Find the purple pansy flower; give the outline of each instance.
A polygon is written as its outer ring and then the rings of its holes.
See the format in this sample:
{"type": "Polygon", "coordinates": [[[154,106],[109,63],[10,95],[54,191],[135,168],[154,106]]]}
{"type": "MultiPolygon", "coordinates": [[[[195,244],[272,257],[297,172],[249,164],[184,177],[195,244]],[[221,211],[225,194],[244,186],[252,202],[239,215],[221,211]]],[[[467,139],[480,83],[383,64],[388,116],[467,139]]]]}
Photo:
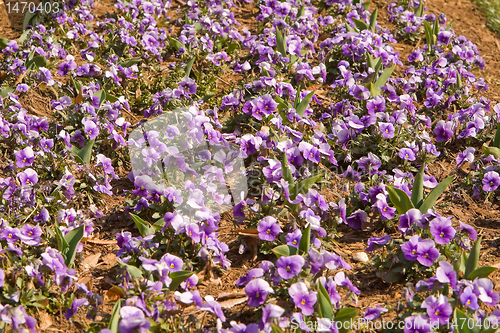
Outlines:
{"type": "Polygon", "coordinates": [[[31,166],[35,158],[34,152],[30,146],[28,146],[22,150],[14,152],[16,159],[16,166],[20,168],[31,166]]]}
{"type": "Polygon", "coordinates": [[[430,228],[431,234],[434,238],[436,243],[441,244],[448,244],[454,237],[456,232],[451,223],[451,218],[437,217],[430,222],[430,228]]]}
{"type": "Polygon", "coordinates": [[[96,138],[99,134],[100,131],[98,126],[91,120],[88,120],[83,122],[85,132],[88,134],[90,139],[92,140],[96,138]]]}
{"type": "Polygon", "coordinates": [[[382,134],[383,138],[387,139],[391,139],[394,138],[395,129],[393,124],[391,123],[379,122],[379,127],[380,131],[382,134]]]}
{"type": "Polygon", "coordinates": [[[453,268],[453,266],[449,263],[445,261],[440,261],[439,263],[440,267],[437,269],[436,274],[437,280],[441,283],[449,283],[455,290],[456,286],[457,280],[457,275],[453,268]]]}
{"type": "Polygon", "coordinates": [[[447,141],[452,138],[454,133],[453,125],[454,124],[450,121],[439,120],[434,130],[434,134],[436,135],[436,141],[440,142],[445,141],[447,141]]]}
{"type": "Polygon", "coordinates": [[[376,308],[372,309],[369,307],[368,306],[363,318],[368,321],[372,321],[380,317],[381,314],[389,311],[389,310],[385,308],[381,308],[380,304],[379,306],[378,304],[376,308]]]}
{"type": "Polygon", "coordinates": [[[347,218],[346,219],[346,224],[348,224],[351,228],[356,229],[361,229],[362,225],[367,222],[367,220],[368,216],[366,212],[361,210],[357,210],[357,211],[347,218]]]}
{"type": "Polygon", "coordinates": [[[428,317],[424,315],[418,315],[416,316],[412,316],[405,318],[404,329],[404,333],[430,333],[431,331],[431,325],[430,321],[428,317]]]}
{"type": "Polygon", "coordinates": [[[416,160],[416,156],[414,152],[409,148],[403,148],[399,150],[398,155],[401,159],[410,161],[414,161],[416,160]]]}
{"type": "Polygon", "coordinates": [[[463,305],[470,308],[470,309],[475,310],[479,309],[479,306],[477,300],[477,296],[474,294],[473,289],[471,286],[467,286],[460,295],[460,300],[462,304],[463,305]]]}
{"type": "Polygon", "coordinates": [[[398,229],[402,234],[406,234],[411,229],[414,224],[419,222],[421,221],[423,216],[420,210],[413,208],[409,210],[404,214],[401,214],[399,220],[399,225],[398,229]]]}
{"type": "Polygon", "coordinates": [[[282,232],[282,230],[277,220],[271,216],[267,216],[260,221],[257,228],[259,234],[259,238],[262,240],[270,241],[274,241],[277,235],[282,232]]]}
{"type": "Polygon", "coordinates": [[[30,168],[27,168],[22,172],[17,175],[23,186],[32,185],[37,184],[38,180],[38,177],[37,172],[30,168]]]}
{"type": "Polygon", "coordinates": [[[292,285],[291,285],[288,291],[291,298],[296,306],[302,310],[302,314],[307,316],[311,315],[314,311],[313,307],[317,300],[317,295],[315,291],[309,291],[306,285],[302,282],[298,282],[292,285]]]}
{"type": "Polygon", "coordinates": [[[304,266],[305,262],[304,258],[299,255],[293,255],[287,257],[283,256],[278,259],[276,263],[277,271],[281,277],[287,280],[292,278],[301,272],[303,266],[304,266]]]}
{"type": "Polygon", "coordinates": [[[498,173],[494,171],[488,171],[490,172],[486,172],[482,181],[483,186],[483,190],[487,192],[495,191],[498,187],[500,184],[500,177],[498,173]]]}
{"type": "Polygon", "coordinates": [[[391,236],[390,235],[386,235],[378,238],[372,237],[367,241],[368,247],[365,251],[370,252],[374,250],[379,246],[382,246],[386,244],[391,240],[391,236]]]}
{"type": "Polygon", "coordinates": [[[421,264],[428,267],[432,266],[434,262],[439,256],[439,252],[435,245],[434,241],[430,239],[426,239],[418,242],[416,253],[417,255],[417,261],[421,264]]]}
{"type": "Polygon", "coordinates": [[[251,281],[247,284],[245,288],[245,292],[248,297],[248,305],[251,307],[257,307],[265,303],[266,298],[269,293],[274,293],[274,290],[270,287],[269,283],[262,279],[258,278],[251,281]]]}
{"type": "Polygon", "coordinates": [[[120,311],[121,320],[119,326],[119,331],[123,333],[146,333],[151,325],[150,321],[145,317],[144,312],[140,309],[134,306],[123,306],[120,311]]]}
{"type": "Polygon", "coordinates": [[[452,308],[448,301],[447,297],[441,294],[437,299],[432,295],[425,299],[421,306],[422,308],[426,309],[428,315],[433,323],[437,322],[442,325],[445,325],[448,321],[452,313],[452,308]]]}

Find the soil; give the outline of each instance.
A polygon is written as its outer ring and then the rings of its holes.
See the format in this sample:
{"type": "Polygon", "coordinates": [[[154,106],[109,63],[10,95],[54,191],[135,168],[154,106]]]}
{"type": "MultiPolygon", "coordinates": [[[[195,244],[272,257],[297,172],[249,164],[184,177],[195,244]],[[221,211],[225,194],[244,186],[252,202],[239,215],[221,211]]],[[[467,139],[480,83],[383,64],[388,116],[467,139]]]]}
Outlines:
{"type": "MultiPolygon", "coordinates": [[[[126,179],[126,170],[121,170],[119,179],[113,183],[114,195],[107,198],[107,210],[104,217],[97,222],[95,237],[84,242],[84,249],[79,258],[78,274],[80,283],[86,283],[90,290],[103,296],[105,301],[101,316],[106,316],[112,311],[108,301],[117,297],[110,289],[113,283],[110,279],[116,262],[116,233],[126,230],[134,231],[122,209],[125,203],[121,194],[133,185],[126,179]]],[[[454,20],[452,27],[457,34],[465,36],[475,43],[486,63],[486,69],[476,75],[484,77],[491,87],[484,95],[493,101],[493,105],[500,102],[500,38],[486,28],[486,21],[479,9],[471,0],[428,0],[426,4],[429,12],[434,14],[445,13],[449,21],[454,20]]],[[[251,236],[246,239],[252,250],[242,255],[238,253],[239,241],[230,218],[223,218],[219,232],[221,240],[227,243],[231,249],[227,256],[232,263],[231,269],[225,273],[215,270],[200,283],[200,293],[219,296],[219,300],[227,300],[224,311],[228,321],[244,317],[248,320],[255,313],[236,300],[242,296],[241,291],[234,283],[246,270],[256,267],[264,257],[257,257],[255,249],[258,244],[251,236]]],[[[379,231],[355,231],[346,227],[340,227],[338,231],[339,235],[335,249],[354,269],[347,274],[362,292],[356,306],[360,309],[382,305],[389,305],[394,309],[402,299],[401,294],[403,285],[398,284],[385,284],[368,264],[357,263],[352,260],[353,254],[364,251],[367,239],[373,236],[380,236],[385,232],[379,231]]],[[[500,267],[500,240],[498,236],[500,229],[500,207],[489,202],[475,202],[466,193],[462,193],[459,200],[451,200],[452,204],[438,209],[441,214],[449,216],[453,215],[457,220],[473,225],[483,238],[480,265],[500,267]]],[[[84,331],[86,319],[80,314],[71,322],[67,322],[61,313],[50,314],[40,311],[38,319],[41,332],[67,332],[84,331]]],[[[23,16],[8,14],[6,4],[0,0],[0,37],[16,38],[21,35],[23,16]]],[[[51,117],[49,99],[39,91],[44,87],[30,90],[21,102],[31,106],[27,110],[41,116],[51,117]]],[[[254,32],[256,29],[256,22],[253,18],[255,13],[254,4],[242,4],[235,12],[236,19],[254,32]]],[[[440,181],[455,171],[455,155],[431,165],[431,173],[440,181]]],[[[111,14],[115,9],[111,0],[97,0],[95,15],[102,17],[111,14]]],[[[384,26],[391,27],[387,20],[387,2],[379,0],[372,3],[372,7],[376,5],[379,9],[379,23],[384,26]]],[[[394,47],[401,53],[403,62],[416,46],[398,42],[394,47]]],[[[496,286],[500,286],[500,270],[491,275],[496,286]]],[[[337,193],[323,193],[328,200],[336,197],[337,193]]]]}

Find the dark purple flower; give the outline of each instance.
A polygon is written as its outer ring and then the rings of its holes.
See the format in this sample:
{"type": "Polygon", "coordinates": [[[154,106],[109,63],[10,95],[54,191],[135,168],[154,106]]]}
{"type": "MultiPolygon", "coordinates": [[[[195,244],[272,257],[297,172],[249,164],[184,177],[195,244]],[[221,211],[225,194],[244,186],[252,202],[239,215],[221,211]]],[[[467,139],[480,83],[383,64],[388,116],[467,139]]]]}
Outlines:
{"type": "Polygon", "coordinates": [[[425,299],[421,306],[422,308],[426,309],[428,315],[433,323],[437,322],[442,325],[445,325],[448,321],[452,313],[452,308],[448,301],[447,297],[443,295],[439,295],[437,299],[432,295],[425,299]]]}
{"type": "Polygon", "coordinates": [[[414,161],[416,160],[416,156],[414,152],[409,148],[403,148],[399,150],[398,155],[401,159],[410,161],[414,161]]]}
{"type": "Polygon", "coordinates": [[[20,168],[31,166],[35,158],[34,153],[31,147],[29,146],[22,150],[14,152],[16,159],[16,166],[20,168]]]}
{"type": "Polygon", "coordinates": [[[391,139],[394,138],[395,129],[393,124],[391,123],[379,122],[379,127],[380,131],[382,134],[383,138],[387,139],[391,139]]]}
{"type": "Polygon", "coordinates": [[[368,247],[365,251],[370,252],[374,250],[379,246],[382,246],[386,244],[391,240],[391,236],[390,235],[386,235],[378,238],[372,237],[367,241],[368,247]]]}
{"type": "Polygon", "coordinates": [[[423,265],[428,267],[432,266],[434,262],[439,256],[439,252],[434,243],[431,239],[426,239],[418,242],[416,253],[418,262],[423,265]]]}
{"type": "Polygon", "coordinates": [[[30,168],[27,168],[22,172],[17,175],[23,186],[28,186],[37,184],[38,180],[38,177],[37,172],[30,168]]]}
{"type": "Polygon", "coordinates": [[[88,134],[91,140],[95,139],[99,134],[100,131],[98,126],[91,120],[88,120],[83,122],[85,132],[88,134]]]}
{"type": "Polygon", "coordinates": [[[226,318],[222,310],[221,306],[212,296],[208,295],[206,296],[205,297],[205,303],[201,308],[201,310],[205,310],[210,312],[216,315],[222,322],[226,322],[226,318]]]}
{"type": "Polygon", "coordinates": [[[470,163],[471,163],[474,161],[474,157],[475,149],[472,147],[467,147],[463,152],[459,152],[457,158],[456,157],[457,168],[461,165],[466,161],[470,163]]]}
{"type": "Polygon", "coordinates": [[[269,283],[262,279],[258,278],[251,281],[247,284],[245,288],[245,292],[248,297],[248,305],[251,307],[257,307],[265,303],[268,293],[274,293],[274,290],[270,287],[269,283]]]}
{"type": "Polygon", "coordinates": [[[286,236],[285,238],[288,246],[289,245],[298,248],[300,243],[300,240],[302,236],[302,231],[301,233],[300,229],[297,229],[293,232],[289,232],[286,236]]]}
{"type": "Polygon", "coordinates": [[[490,172],[486,172],[482,181],[483,186],[483,190],[487,192],[495,191],[498,187],[500,184],[500,177],[498,173],[494,171],[488,171],[490,172]]]}
{"type": "Polygon", "coordinates": [[[494,291],[493,292],[494,287],[492,281],[487,278],[481,278],[474,281],[474,292],[478,297],[481,301],[488,305],[492,306],[496,306],[499,300],[499,293],[494,291]]]}
{"type": "Polygon", "coordinates": [[[293,301],[296,306],[302,310],[302,314],[307,316],[311,315],[314,311],[313,307],[317,300],[317,295],[315,291],[309,291],[306,285],[302,282],[298,282],[290,286],[288,290],[289,294],[293,301]]]}
{"type": "Polygon", "coordinates": [[[467,286],[460,295],[460,300],[462,304],[463,305],[473,310],[477,310],[479,307],[477,300],[477,296],[474,294],[473,289],[471,286],[467,286]]]}
{"type": "Polygon", "coordinates": [[[400,215],[399,221],[399,225],[398,229],[402,234],[406,234],[411,229],[413,225],[421,221],[423,216],[422,217],[422,213],[417,209],[413,208],[409,210],[404,214],[400,215]]]}
{"type": "Polygon", "coordinates": [[[471,226],[460,221],[459,220],[460,225],[459,230],[464,230],[467,235],[468,233],[468,237],[473,240],[477,240],[477,233],[475,229],[471,226]]]}
{"type": "Polygon", "coordinates": [[[299,255],[287,256],[289,257],[283,256],[277,260],[276,265],[279,275],[283,278],[287,280],[292,278],[301,272],[303,266],[304,266],[305,262],[304,258],[299,255]]]}
{"type": "Polygon", "coordinates": [[[374,206],[377,207],[378,210],[381,215],[381,216],[382,221],[389,220],[395,217],[395,214],[396,210],[394,207],[390,207],[386,201],[386,197],[383,193],[379,193],[376,197],[378,199],[375,204],[374,206]]]}
{"type": "Polygon", "coordinates": [[[430,228],[431,234],[434,238],[436,243],[441,244],[448,244],[454,237],[456,232],[451,223],[451,218],[437,217],[430,222],[430,228]]]}
{"type": "Polygon", "coordinates": [[[355,85],[351,87],[350,92],[351,95],[358,100],[367,100],[371,95],[370,91],[365,87],[361,85],[355,85]]]}
{"type": "Polygon", "coordinates": [[[61,76],[66,76],[67,73],[76,69],[77,67],[77,65],[75,61],[74,62],[74,57],[71,55],[67,55],[66,57],[66,61],[62,63],[58,66],[58,70],[57,73],[61,76]]]}
{"type": "Polygon", "coordinates": [[[453,123],[450,121],[445,122],[444,120],[439,120],[434,130],[434,134],[436,135],[436,139],[438,142],[447,141],[453,137],[454,131],[453,127],[453,123]]]}
{"type": "Polygon", "coordinates": [[[351,228],[356,229],[361,229],[362,225],[367,222],[367,220],[368,216],[366,212],[361,210],[357,210],[357,211],[353,213],[350,217],[346,218],[346,224],[348,224],[351,228]]]}
{"type": "Polygon", "coordinates": [[[441,283],[449,283],[454,289],[458,286],[456,284],[457,282],[457,275],[455,271],[453,270],[453,266],[449,263],[445,261],[440,261],[439,263],[440,267],[436,270],[436,274],[437,280],[441,283]]]}
{"type": "Polygon", "coordinates": [[[28,245],[33,246],[37,246],[40,244],[42,232],[42,231],[38,224],[35,228],[28,224],[25,224],[20,230],[20,238],[22,242],[28,245]]]}
{"type": "Polygon", "coordinates": [[[146,333],[151,325],[150,321],[145,317],[144,312],[140,309],[134,306],[123,306],[120,310],[120,315],[122,319],[119,324],[119,331],[122,333],[146,333]]]}
{"type": "Polygon", "coordinates": [[[372,321],[380,317],[381,314],[389,311],[389,310],[385,308],[381,308],[380,304],[379,306],[378,304],[377,307],[373,309],[372,309],[368,307],[363,317],[364,319],[368,321],[372,321]]]}
{"type": "Polygon", "coordinates": [[[74,299],[70,308],[66,311],[64,315],[66,319],[67,320],[68,320],[75,315],[77,311],[80,306],[85,306],[89,304],[88,300],[85,298],[81,298],[79,299],[74,299]]]}
{"type": "Polygon", "coordinates": [[[345,273],[341,271],[336,274],[334,278],[335,282],[338,286],[347,286],[349,289],[351,291],[358,295],[360,294],[360,290],[355,286],[354,286],[350,280],[345,274],[345,273]]]}
{"type": "Polygon", "coordinates": [[[274,217],[268,216],[267,216],[260,221],[257,228],[259,234],[259,238],[262,240],[270,241],[274,241],[277,235],[282,232],[282,230],[278,222],[274,217]]]}

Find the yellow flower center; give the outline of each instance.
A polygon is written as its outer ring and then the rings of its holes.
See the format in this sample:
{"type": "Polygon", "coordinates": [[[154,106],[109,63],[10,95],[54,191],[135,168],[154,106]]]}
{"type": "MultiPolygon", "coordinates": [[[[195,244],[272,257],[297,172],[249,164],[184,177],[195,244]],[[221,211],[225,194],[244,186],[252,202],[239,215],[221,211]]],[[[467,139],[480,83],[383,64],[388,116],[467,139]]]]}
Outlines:
{"type": "Polygon", "coordinates": [[[170,266],[171,269],[175,268],[175,265],[172,263],[170,266]]]}

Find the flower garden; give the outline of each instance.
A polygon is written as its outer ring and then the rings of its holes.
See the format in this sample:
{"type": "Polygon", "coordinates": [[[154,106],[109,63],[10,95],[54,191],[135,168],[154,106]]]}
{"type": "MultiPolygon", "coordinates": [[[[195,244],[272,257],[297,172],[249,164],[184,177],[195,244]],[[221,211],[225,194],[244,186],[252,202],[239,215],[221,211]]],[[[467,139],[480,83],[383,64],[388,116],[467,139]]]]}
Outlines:
{"type": "Polygon", "coordinates": [[[121,0],[115,1],[73,0],[59,3],[57,12],[35,11],[24,16],[19,34],[13,30],[0,39],[0,227],[0,330],[7,332],[199,332],[239,333],[316,331],[331,332],[497,332],[500,328],[498,256],[498,195],[500,188],[500,85],[474,42],[454,30],[455,22],[443,13],[434,14],[423,0],[364,1],[360,0],[187,0],[121,0]]]}

